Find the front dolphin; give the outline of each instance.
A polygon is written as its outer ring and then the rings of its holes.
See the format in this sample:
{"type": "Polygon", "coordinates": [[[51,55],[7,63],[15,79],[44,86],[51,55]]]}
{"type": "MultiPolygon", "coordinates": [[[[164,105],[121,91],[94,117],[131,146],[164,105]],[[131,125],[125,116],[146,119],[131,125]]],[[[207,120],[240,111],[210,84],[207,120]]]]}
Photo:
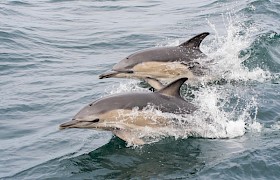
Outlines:
{"type": "Polygon", "coordinates": [[[154,128],[165,127],[170,123],[167,119],[162,116],[158,116],[152,113],[146,112],[145,108],[150,105],[163,112],[179,114],[189,114],[195,111],[196,107],[192,104],[184,100],[180,95],[180,87],[188,78],[181,78],[171,83],[157,92],[139,93],[128,93],[113,95],[99,99],[88,105],[78,112],[70,122],[67,122],[60,125],[60,129],[73,128],[91,128],[111,131],[117,136],[124,140],[133,144],[144,144],[145,142],[136,136],[134,132],[146,127],[154,128]]]}
{"type": "Polygon", "coordinates": [[[201,76],[205,74],[206,68],[198,62],[198,59],[204,58],[207,56],[203,53],[202,53],[199,47],[202,41],[210,33],[206,32],[200,34],[177,46],[173,47],[157,47],[143,50],[130,55],[112,67],[112,71],[107,73],[102,74],[98,77],[101,79],[114,77],[119,78],[134,78],[143,79],[147,77],[162,80],[172,80],[184,77],[188,77],[190,80],[194,80],[197,77],[201,76]]]}

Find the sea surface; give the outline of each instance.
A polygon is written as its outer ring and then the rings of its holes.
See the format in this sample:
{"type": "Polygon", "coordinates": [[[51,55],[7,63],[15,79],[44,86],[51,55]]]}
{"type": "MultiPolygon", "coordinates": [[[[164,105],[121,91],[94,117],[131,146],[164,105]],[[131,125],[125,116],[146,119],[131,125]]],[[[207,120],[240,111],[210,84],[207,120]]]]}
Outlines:
{"type": "Polygon", "coordinates": [[[162,0],[36,0],[1,0],[0,5],[0,179],[159,179],[280,179],[280,0],[178,0],[174,1],[162,0]],[[210,32],[209,36],[202,42],[201,49],[213,62],[209,68],[212,79],[209,83],[204,81],[194,85],[184,85],[181,93],[201,110],[190,118],[178,117],[182,125],[159,132],[147,132],[147,135],[153,135],[153,141],[141,146],[129,145],[109,132],[86,129],[75,129],[59,130],[59,125],[69,120],[84,106],[98,98],[117,93],[137,91],[148,91],[145,84],[138,80],[116,79],[98,79],[99,75],[111,69],[113,65],[129,55],[141,49],[160,46],[175,46],[202,32],[210,32]]]}

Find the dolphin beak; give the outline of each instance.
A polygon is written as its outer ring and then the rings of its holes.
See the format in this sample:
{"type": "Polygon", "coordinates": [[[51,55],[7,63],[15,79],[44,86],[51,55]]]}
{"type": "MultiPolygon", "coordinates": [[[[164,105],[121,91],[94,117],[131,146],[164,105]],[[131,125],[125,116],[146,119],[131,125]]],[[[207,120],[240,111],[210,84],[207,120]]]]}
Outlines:
{"type": "Polygon", "coordinates": [[[114,77],[119,74],[123,74],[121,73],[126,74],[131,74],[135,73],[131,70],[118,70],[114,71],[110,71],[100,75],[99,78],[99,79],[108,78],[114,77]]]}
{"type": "Polygon", "coordinates": [[[91,125],[95,123],[97,123],[100,121],[98,120],[100,119],[96,118],[92,120],[78,120],[74,119],[68,122],[61,124],[59,127],[60,130],[70,128],[87,128],[91,125]]]}
{"type": "Polygon", "coordinates": [[[111,72],[107,72],[103,74],[99,75],[99,79],[109,78],[113,77],[118,74],[120,73],[115,71],[109,71],[111,72]]]}
{"type": "Polygon", "coordinates": [[[71,121],[61,124],[60,124],[59,128],[60,130],[70,128],[80,122],[76,120],[71,120],[71,121]]]}

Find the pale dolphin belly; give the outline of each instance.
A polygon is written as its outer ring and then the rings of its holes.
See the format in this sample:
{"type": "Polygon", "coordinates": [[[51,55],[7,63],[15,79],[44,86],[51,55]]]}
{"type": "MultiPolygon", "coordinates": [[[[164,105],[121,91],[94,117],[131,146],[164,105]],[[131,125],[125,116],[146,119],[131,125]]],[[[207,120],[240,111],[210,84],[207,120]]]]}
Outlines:
{"type": "Polygon", "coordinates": [[[190,70],[187,66],[179,62],[144,62],[134,66],[131,70],[134,72],[132,73],[119,73],[115,75],[115,77],[124,78],[136,78],[143,79],[147,77],[150,77],[155,78],[161,80],[171,80],[186,77],[190,80],[194,79],[195,75],[190,70]]]}

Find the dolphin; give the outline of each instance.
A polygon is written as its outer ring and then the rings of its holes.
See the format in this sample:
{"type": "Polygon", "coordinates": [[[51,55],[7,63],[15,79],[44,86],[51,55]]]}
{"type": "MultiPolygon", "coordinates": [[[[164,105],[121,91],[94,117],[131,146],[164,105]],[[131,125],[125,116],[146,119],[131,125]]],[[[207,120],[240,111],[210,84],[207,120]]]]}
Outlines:
{"type": "Polygon", "coordinates": [[[178,46],[166,47],[156,47],[142,50],[130,55],[114,65],[111,71],[100,75],[99,77],[100,79],[113,77],[118,78],[130,78],[143,79],[149,77],[154,79],[167,81],[169,82],[186,76],[189,80],[194,81],[201,76],[205,75],[205,72],[207,72],[207,68],[202,65],[198,60],[207,57],[199,48],[202,41],[205,37],[209,35],[208,31],[203,33],[199,34],[178,46]]]}
{"type": "Polygon", "coordinates": [[[145,144],[145,141],[140,138],[135,132],[145,128],[155,128],[166,127],[173,122],[167,118],[147,110],[147,107],[151,106],[154,108],[163,112],[178,114],[190,114],[197,110],[195,105],[183,99],[180,95],[180,88],[187,78],[181,78],[164,87],[158,91],[154,92],[122,93],[104,97],[93,102],[83,108],[75,115],[71,121],[61,124],[59,129],[76,128],[86,128],[104,130],[110,131],[117,136],[127,142],[136,145],[145,144]]]}

